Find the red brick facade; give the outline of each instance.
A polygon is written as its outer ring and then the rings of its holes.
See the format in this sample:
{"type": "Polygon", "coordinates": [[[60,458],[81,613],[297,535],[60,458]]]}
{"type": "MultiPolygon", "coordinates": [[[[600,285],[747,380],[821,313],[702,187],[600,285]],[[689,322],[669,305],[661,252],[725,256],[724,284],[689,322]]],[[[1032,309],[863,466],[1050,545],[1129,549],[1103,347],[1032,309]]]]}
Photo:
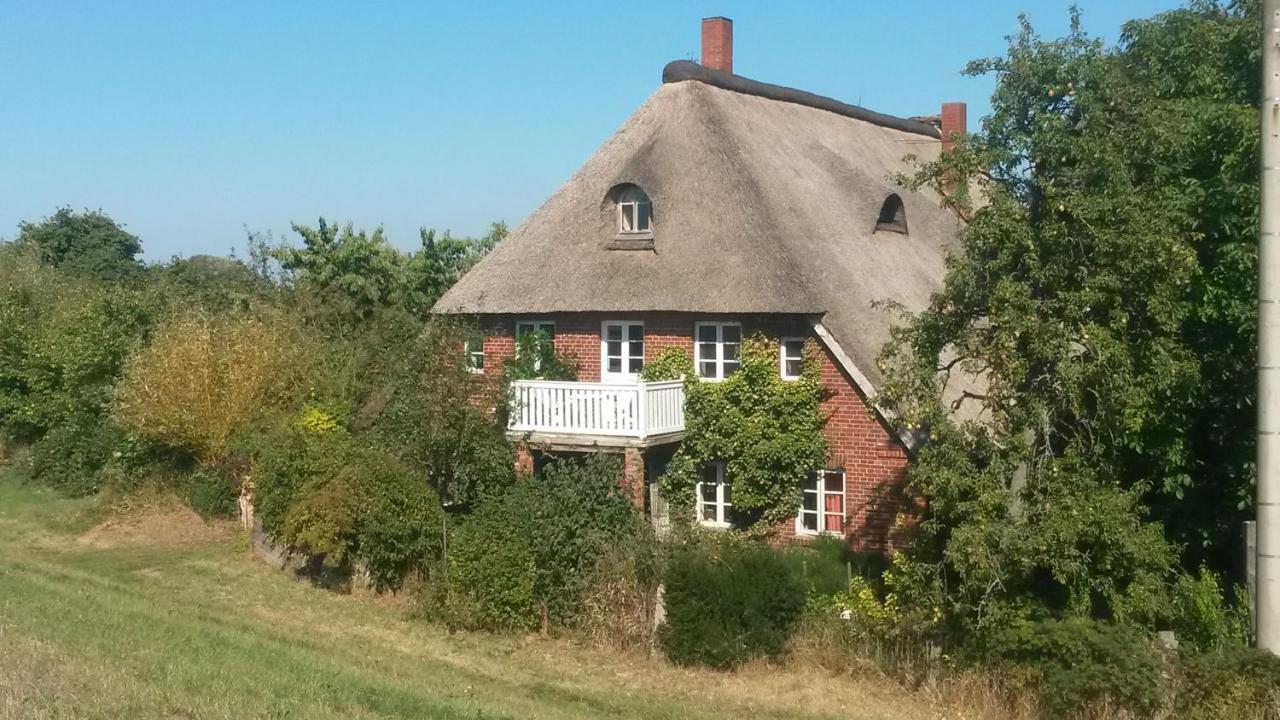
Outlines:
{"type": "MultiPolygon", "coordinates": [[[[883,550],[890,548],[896,516],[902,505],[898,498],[902,490],[908,457],[903,444],[866,405],[864,396],[836,360],[830,349],[823,346],[821,372],[823,385],[832,394],[822,407],[828,418],[826,428],[831,454],[829,467],[845,469],[846,534],[851,545],[858,549],[883,550]]],[[[784,337],[815,337],[809,322],[801,316],[703,315],[689,313],[645,312],[639,313],[575,313],[488,317],[482,323],[486,369],[492,373],[513,354],[515,325],[519,321],[554,321],[556,351],[575,356],[579,366],[578,381],[599,382],[601,363],[600,333],[603,320],[643,321],[646,362],[668,347],[680,346],[692,355],[694,323],[705,321],[741,322],[744,336],[759,332],[775,340],[784,337]]],[[[643,469],[636,470],[637,459],[627,452],[624,484],[629,494],[643,506],[643,469]]],[[[780,532],[787,538],[795,535],[795,523],[786,523],[780,532]]]]}

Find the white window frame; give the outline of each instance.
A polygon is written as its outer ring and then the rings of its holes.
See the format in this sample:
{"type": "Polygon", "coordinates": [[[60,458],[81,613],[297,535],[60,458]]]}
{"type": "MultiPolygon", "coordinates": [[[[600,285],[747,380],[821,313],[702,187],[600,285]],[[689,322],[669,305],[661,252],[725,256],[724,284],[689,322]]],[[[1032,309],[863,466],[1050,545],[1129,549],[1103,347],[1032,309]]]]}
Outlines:
{"type": "Polygon", "coordinates": [[[637,189],[624,191],[623,198],[617,203],[618,213],[618,233],[623,236],[651,236],[653,231],[653,222],[652,203],[643,192],[637,189]],[[647,207],[648,211],[645,215],[647,225],[641,229],[637,227],[640,216],[640,210],[642,206],[647,207]],[[633,199],[624,199],[629,197],[633,199]]]}
{"type": "Polygon", "coordinates": [[[482,374],[485,372],[484,365],[485,356],[484,347],[484,335],[474,335],[476,336],[464,338],[464,361],[468,371],[474,374],[482,374]],[[474,346],[475,341],[479,343],[478,348],[474,346]],[[478,359],[478,363],[474,361],[478,359]]]}
{"type": "Polygon", "coordinates": [[[727,327],[736,327],[738,331],[738,355],[735,364],[735,371],[741,367],[741,346],[743,339],[742,323],[738,322],[697,322],[694,326],[694,354],[695,372],[700,379],[715,382],[721,381],[727,377],[726,370],[724,330],[727,327]],[[714,342],[715,352],[715,357],[703,358],[702,351],[701,330],[705,327],[715,327],[716,337],[714,342]],[[714,363],[715,374],[711,376],[702,375],[702,367],[704,362],[714,363]]]}
{"type": "Polygon", "coordinates": [[[795,380],[801,377],[800,373],[792,375],[788,374],[787,369],[788,360],[796,360],[799,364],[803,373],[804,351],[805,338],[799,337],[782,337],[779,342],[779,363],[780,377],[785,380],[795,380]],[[787,355],[787,343],[800,342],[800,355],[793,357],[787,355]]]}
{"type": "MultiPolygon", "coordinates": [[[[549,329],[549,335],[552,345],[552,349],[554,352],[555,330],[555,322],[551,320],[533,319],[529,320],[520,320],[516,322],[514,338],[517,352],[519,347],[519,341],[522,336],[522,328],[530,328],[527,332],[536,332],[549,329]]],[[[541,357],[535,359],[534,370],[541,371],[541,357]]]]}
{"type": "Polygon", "coordinates": [[[845,536],[844,528],[848,515],[846,482],[847,478],[843,470],[824,469],[812,472],[805,481],[815,480],[814,491],[809,490],[803,485],[801,486],[802,502],[795,520],[796,535],[814,536],[821,535],[845,536]],[[828,475],[838,475],[840,479],[840,489],[838,493],[841,498],[841,526],[836,529],[826,528],[826,518],[825,501],[828,496],[836,495],[836,492],[825,490],[825,482],[828,475]],[[807,494],[815,495],[816,500],[815,511],[808,511],[804,509],[803,497],[807,494]],[[815,515],[816,530],[804,527],[805,514],[815,515]]]}
{"type": "Polygon", "coordinates": [[[732,502],[725,495],[731,495],[731,483],[725,478],[725,463],[721,461],[715,461],[708,464],[699,475],[699,479],[695,486],[695,513],[699,523],[706,527],[725,528],[731,527],[732,502]],[[716,491],[715,500],[710,502],[704,501],[702,490],[704,484],[703,471],[714,468],[716,491]],[[703,510],[708,507],[715,508],[715,519],[704,519],[703,510]]]}
{"type": "Polygon", "coordinates": [[[601,375],[602,380],[627,381],[635,381],[638,377],[638,372],[630,372],[628,368],[632,357],[633,341],[630,340],[630,328],[639,327],[641,332],[640,349],[640,358],[642,367],[644,362],[644,326],[642,321],[624,321],[608,320],[601,323],[600,343],[601,375]],[[608,370],[610,356],[608,352],[608,331],[610,327],[621,327],[621,371],[615,373],[608,370]]]}

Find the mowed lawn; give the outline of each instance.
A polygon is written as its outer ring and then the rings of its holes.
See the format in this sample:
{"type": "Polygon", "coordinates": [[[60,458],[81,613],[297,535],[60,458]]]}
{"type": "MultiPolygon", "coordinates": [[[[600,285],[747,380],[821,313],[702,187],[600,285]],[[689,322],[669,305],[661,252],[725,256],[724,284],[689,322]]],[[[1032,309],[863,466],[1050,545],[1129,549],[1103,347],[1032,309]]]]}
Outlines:
{"type": "Polygon", "coordinates": [[[566,640],[453,633],[411,617],[405,603],[363,596],[345,596],[314,588],[254,560],[234,524],[208,525],[172,503],[129,512],[103,511],[95,500],[69,500],[17,483],[0,468],[0,717],[149,718],[262,717],[284,718],[391,717],[428,718],[939,718],[924,699],[877,678],[855,680],[816,670],[753,668],[733,674],[678,669],[642,654],[625,655],[566,640]]]}

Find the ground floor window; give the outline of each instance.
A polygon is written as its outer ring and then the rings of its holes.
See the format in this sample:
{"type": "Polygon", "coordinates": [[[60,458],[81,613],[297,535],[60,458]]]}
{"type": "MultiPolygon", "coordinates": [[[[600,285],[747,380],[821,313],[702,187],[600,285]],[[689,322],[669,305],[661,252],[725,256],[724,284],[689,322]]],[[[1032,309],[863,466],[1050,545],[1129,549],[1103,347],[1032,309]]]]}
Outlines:
{"type": "Polygon", "coordinates": [[[701,524],[714,527],[730,527],[732,519],[731,485],[725,476],[725,467],[723,462],[713,462],[704,467],[701,478],[696,487],[697,507],[697,516],[701,524]]]}
{"type": "Polygon", "coordinates": [[[802,503],[797,523],[797,532],[804,534],[835,533],[843,533],[845,516],[845,477],[843,471],[833,470],[824,470],[811,473],[802,486],[802,503]]]}

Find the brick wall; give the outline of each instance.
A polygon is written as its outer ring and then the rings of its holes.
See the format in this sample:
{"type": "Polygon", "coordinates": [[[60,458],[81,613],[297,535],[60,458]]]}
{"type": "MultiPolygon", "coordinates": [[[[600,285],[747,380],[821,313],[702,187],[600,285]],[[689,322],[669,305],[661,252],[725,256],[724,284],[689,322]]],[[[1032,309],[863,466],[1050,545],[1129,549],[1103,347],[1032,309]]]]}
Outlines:
{"type": "MultiPolygon", "coordinates": [[[[853,548],[869,550],[885,550],[892,546],[893,526],[902,502],[900,498],[908,459],[902,444],[867,407],[863,396],[837,362],[828,348],[822,348],[820,372],[823,384],[832,394],[822,407],[828,418],[826,429],[831,455],[831,467],[844,467],[846,498],[846,533],[853,548]]],[[[488,317],[484,320],[486,371],[498,373],[502,362],[514,353],[514,331],[517,320],[539,320],[555,322],[555,345],[558,352],[576,356],[579,364],[578,380],[591,383],[600,379],[600,333],[603,320],[643,321],[646,360],[653,360],[665,347],[680,346],[692,355],[694,323],[704,321],[735,321],[743,324],[744,336],[759,332],[769,337],[813,337],[811,326],[802,316],[705,316],[687,313],[652,313],[625,314],[578,313],[488,317]]],[[[783,537],[795,536],[795,522],[788,522],[780,529],[783,537]]]]}

